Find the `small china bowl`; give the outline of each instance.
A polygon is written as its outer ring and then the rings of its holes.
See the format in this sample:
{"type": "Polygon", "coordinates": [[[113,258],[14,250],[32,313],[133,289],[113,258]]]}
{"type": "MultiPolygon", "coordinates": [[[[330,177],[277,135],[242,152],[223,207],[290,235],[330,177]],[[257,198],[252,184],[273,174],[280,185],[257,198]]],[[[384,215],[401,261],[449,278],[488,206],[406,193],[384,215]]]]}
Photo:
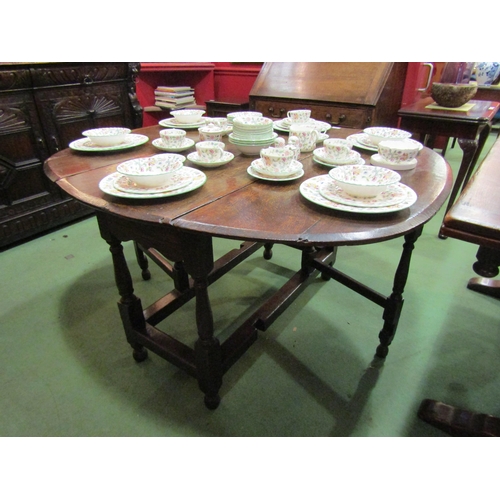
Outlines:
{"type": "Polygon", "coordinates": [[[382,167],[367,165],[347,165],[334,168],[329,171],[330,177],[347,193],[352,196],[359,197],[374,197],[380,194],[390,186],[399,182],[401,178],[400,174],[390,169],[382,167]]]}
{"type": "Polygon", "coordinates": [[[233,121],[233,132],[235,128],[236,128],[250,132],[260,131],[265,130],[272,129],[273,121],[269,118],[261,116],[262,117],[251,115],[242,115],[237,117],[233,121]]]}
{"type": "Polygon", "coordinates": [[[436,82],[432,84],[431,95],[438,105],[445,107],[450,107],[452,108],[459,107],[467,103],[477,92],[477,83],[463,84],[456,84],[436,82]]]}
{"type": "Polygon", "coordinates": [[[395,140],[399,140],[406,139],[411,137],[411,133],[406,131],[394,128],[386,127],[370,127],[364,129],[364,133],[367,135],[370,140],[374,145],[378,145],[382,140],[386,140],[390,139],[395,140]]]}
{"type": "Polygon", "coordinates": [[[200,122],[202,116],[205,112],[204,110],[196,109],[183,109],[181,110],[171,111],[170,115],[174,116],[175,120],[179,123],[186,124],[191,124],[200,122]]]}
{"type": "Polygon", "coordinates": [[[402,140],[383,140],[378,145],[378,152],[383,159],[389,162],[397,164],[408,162],[414,159],[418,154],[422,148],[422,145],[417,141],[410,139],[406,139],[402,140]]]}
{"type": "Polygon", "coordinates": [[[92,143],[98,146],[104,147],[108,147],[118,145],[124,142],[127,136],[132,131],[128,128],[114,127],[106,127],[102,128],[89,129],[83,132],[82,131],[82,135],[90,139],[92,143]]]}
{"type": "Polygon", "coordinates": [[[182,156],[174,154],[161,154],[148,157],[132,159],[122,163],[117,166],[117,171],[121,174],[127,177],[138,186],[149,188],[153,188],[168,185],[174,173],[178,172],[183,166],[182,156]]]}

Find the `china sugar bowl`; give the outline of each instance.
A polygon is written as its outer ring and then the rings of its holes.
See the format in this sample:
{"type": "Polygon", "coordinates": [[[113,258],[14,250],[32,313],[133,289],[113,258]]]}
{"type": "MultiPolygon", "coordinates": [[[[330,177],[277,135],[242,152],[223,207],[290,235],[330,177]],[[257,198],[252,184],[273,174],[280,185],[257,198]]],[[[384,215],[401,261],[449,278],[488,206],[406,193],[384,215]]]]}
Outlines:
{"type": "Polygon", "coordinates": [[[117,166],[117,171],[128,178],[138,186],[146,188],[154,188],[168,185],[172,178],[174,173],[178,172],[183,166],[183,156],[174,154],[160,154],[149,157],[132,159],[122,163],[117,166]]]}
{"type": "Polygon", "coordinates": [[[200,122],[205,111],[198,109],[183,109],[181,110],[171,111],[170,115],[171,114],[179,124],[192,124],[200,122]]]}
{"type": "Polygon", "coordinates": [[[403,140],[387,140],[381,141],[378,145],[378,151],[383,160],[395,164],[407,163],[415,159],[422,147],[420,143],[411,139],[407,139],[403,140]]]}
{"type": "Polygon", "coordinates": [[[374,197],[386,190],[392,185],[398,183],[401,178],[400,174],[390,169],[382,167],[366,165],[347,165],[331,169],[329,175],[346,193],[354,197],[367,198],[374,197]]]}
{"type": "Polygon", "coordinates": [[[124,143],[128,134],[132,131],[128,128],[118,127],[104,127],[100,128],[90,129],[82,132],[82,135],[88,138],[94,145],[102,147],[112,147],[124,143]]]}
{"type": "Polygon", "coordinates": [[[407,139],[411,137],[411,133],[406,131],[394,128],[386,127],[369,127],[364,129],[364,132],[370,140],[372,144],[377,145],[383,140],[400,140],[407,139]]]}

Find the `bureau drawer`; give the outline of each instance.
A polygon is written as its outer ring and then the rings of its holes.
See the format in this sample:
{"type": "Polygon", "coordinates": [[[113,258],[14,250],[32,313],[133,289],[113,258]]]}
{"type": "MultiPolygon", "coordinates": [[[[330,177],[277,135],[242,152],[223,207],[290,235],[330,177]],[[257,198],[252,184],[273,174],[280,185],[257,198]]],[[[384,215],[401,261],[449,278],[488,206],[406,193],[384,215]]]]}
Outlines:
{"type": "Polygon", "coordinates": [[[351,128],[363,128],[370,125],[374,111],[373,107],[354,105],[350,106],[345,104],[327,104],[309,103],[302,101],[293,102],[287,101],[257,99],[251,101],[251,110],[262,112],[264,116],[275,119],[281,119],[287,117],[287,111],[295,109],[310,109],[312,118],[334,125],[351,128]]]}
{"type": "Polygon", "coordinates": [[[73,85],[90,85],[94,83],[121,80],[127,80],[128,65],[125,63],[75,63],[73,64],[56,64],[39,66],[33,65],[31,69],[32,80],[34,87],[43,87],[73,85]]]}

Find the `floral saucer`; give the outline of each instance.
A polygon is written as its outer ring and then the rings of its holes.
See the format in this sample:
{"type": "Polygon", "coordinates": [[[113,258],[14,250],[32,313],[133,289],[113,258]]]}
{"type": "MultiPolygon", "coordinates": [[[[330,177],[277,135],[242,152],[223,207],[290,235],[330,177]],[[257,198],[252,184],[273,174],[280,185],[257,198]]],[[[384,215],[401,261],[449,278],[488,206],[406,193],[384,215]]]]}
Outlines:
{"type": "Polygon", "coordinates": [[[371,156],[371,164],[376,166],[380,166],[389,168],[393,170],[400,170],[398,171],[410,170],[416,167],[417,163],[417,157],[407,162],[397,163],[390,162],[384,159],[381,155],[377,153],[371,156]]]}
{"type": "Polygon", "coordinates": [[[112,146],[98,146],[92,143],[90,139],[85,137],[71,142],[68,147],[76,151],[89,152],[104,152],[119,151],[135,147],[144,144],[150,140],[147,136],[139,134],[127,134],[124,143],[112,146]]]}
{"type": "Polygon", "coordinates": [[[187,159],[193,163],[199,166],[208,167],[218,167],[226,164],[234,159],[234,155],[228,151],[224,151],[222,159],[216,161],[210,162],[202,161],[199,157],[198,152],[195,152],[188,154],[187,159]]]}
{"type": "Polygon", "coordinates": [[[157,138],[152,141],[153,146],[163,151],[172,152],[179,152],[188,149],[194,145],[194,140],[187,138],[185,138],[181,146],[176,148],[172,148],[164,146],[161,138],[157,138]]]}
{"type": "Polygon", "coordinates": [[[326,153],[325,148],[318,148],[313,151],[313,156],[316,161],[321,164],[326,166],[333,167],[343,165],[364,164],[365,160],[361,158],[361,154],[355,151],[351,151],[346,159],[342,161],[338,161],[334,162],[327,157],[326,153]]]}
{"type": "MultiPolygon", "coordinates": [[[[314,126],[319,132],[324,133],[328,131],[329,129],[333,128],[329,123],[321,121],[316,120],[311,118],[306,124],[314,126]]],[[[279,131],[286,132],[290,132],[290,120],[287,118],[279,120],[273,122],[273,128],[279,131]]],[[[339,127],[334,127],[337,128],[339,127]]]]}
{"type": "Polygon", "coordinates": [[[296,160],[292,160],[289,166],[279,175],[272,175],[263,167],[261,158],[254,160],[251,164],[253,170],[266,177],[275,179],[280,178],[288,178],[292,177],[298,173],[303,167],[302,163],[296,160]]]}
{"type": "Polygon", "coordinates": [[[333,201],[326,198],[321,194],[321,190],[327,189],[323,186],[331,184],[331,177],[327,174],[310,178],[301,183],[299,190],[302,196],[312,203],[328,208],[336,209],[340,211],[364,214],[378,214],[389,213],[399,211],[407,208],[414,204],[417,199],[417,195],[413,189],[403,184],[401,184],[407,195],[402,202],[392,205],[380,207],[375,206],[363,206],[359,207],[333,201]]]}
{"type": "MultiPolygon", "coordinates": [[[[296,172],[288,176],[282,177],[277,177],[271,176],[267,174],[264,174],[254,168],[253,162],[247,169],[247,173],[251,176],[258,179],[276,182],[281,182],[295,180],[300,178],[304,175],[304,171],[302,168],[296,172]]],[[[254,160],[257,161],[259,160],[254,160]]]]}
{"type": "Polygon", "coordinates": [[[404,202],[408,195],[402,184],[399,183],[392,186],[375,197],[367,198],[354,197],[345,192],[333,179],[332,182],[321,184],[319,191],[322,196],[331,201],[357,207],[385,207],[398,204],[404,202]]]}
{"type": "Polygon", "coordinates": [[[360,133],[356,134],[353,134],[345,138],[352,143],[356,147],[370,151],[378,152],[378,147],[372,143],[368,137],[366,133],[360,133]]]}
{"type": "Polygon", "coordinates": [[[187,123],[180,123],[174,118],[168,118],[160,121],[159,120],[159,125],[165,127],[179,128],[186,129],[196,129],[205,124],[205,120],[203,117],[199,122],[186,124],[187,123]]]}

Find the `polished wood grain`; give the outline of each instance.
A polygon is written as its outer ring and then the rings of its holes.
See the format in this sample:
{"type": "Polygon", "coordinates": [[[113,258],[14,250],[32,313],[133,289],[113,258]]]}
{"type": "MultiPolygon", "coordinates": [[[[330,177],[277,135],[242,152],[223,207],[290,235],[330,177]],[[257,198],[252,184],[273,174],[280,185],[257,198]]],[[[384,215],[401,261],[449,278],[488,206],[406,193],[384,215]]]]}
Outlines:
{"type": "MultiPolygon", "coordinates": [[[[376,355],[385,358],[396,331],[403,304],[403,292],[408,277],[412,252],[425,223],[436,214],[448,196],[452,181],[450,166],[441,156],[426,147],[421,151],[416,169],[402,172],[402,181],[417,191],[418,199],[413,206],[396,213],[364,215],[341,212],[321,207],[306,200],[299,192],[300,183],[307,178],[326,174],[328,169],[313,161],[312,152],[300,156],[305,172],[304,178],[294,181],[274,183],[255,179],[246,172],[254,157],[243,156],[225,137],[226,149],[235,154],[234,160],[220,168],[204,169],[208,181],[197,190],[175,197],[151,200],[119,199],[101,192],[98,185],[102,178],[116,171],[116,166],[126,159],[160,153],[150,142],[132,151],[106,155],[92,155],[66,150],[56,154],[45,162],[47,176],[72,197],[96,209],[101,236],[108,242],[113,259],[116,283],[120,294],[119,309],[128,342],[137,361],[144,360],[149,349],[197,378],[208,408],[216,408],[220,402],[219,392],[223,375],[257,338],[257,330],[266,330],[311,281],[320,275],[324,280],[335,279],[385,310],[376,355]],[[300,267],[287,283],[255,311],[221,344],[214,334],[214,324],[208,291],[211,284],[256,251],[263,250],[264,259],[272,258],[273,246],[278,244],[290,246],[300,253],[300,267]],[[392,290],[388,296],[371,289],[334,268],[337,247],[375,243],[402,236],[402,252],[392,282],[392,290]],[[174,280],[174,289],[145,309],[134,292],[132,280],[123,253],[122,242],[134,239],[174,280]],[[192,348],[158,329],[156,325],[192,298],[196,300],[196,320],[198,339],[192,348]],[[240,243],[239,247],[214,262],[212,237],[228,238],[240,243]]],[[[153,140],[159,136],[159,126],[135,130],[153,140]]],[[[354,131],[346,129],[331,129],[330,136],[345,137],[354,131]]],[[[188,136],[197,140],[197,132],[188,132],[188,136]]],[[[363,156],[369,163],[370,155],[363,152],[363,156]]]]}
{"type": "Polygon", "coordinates": [[[311,109],[312,118],[344,127],[363,128],[372,125],[397,126],[398,118],[398,110],[401,106],[407,68],[408,63],[378,62],[267,62],[263,67],[250,92],[250,109],[262,112],[266,116],[273,118],[286,118],[287,110],[304,108],[311,109]]]}

